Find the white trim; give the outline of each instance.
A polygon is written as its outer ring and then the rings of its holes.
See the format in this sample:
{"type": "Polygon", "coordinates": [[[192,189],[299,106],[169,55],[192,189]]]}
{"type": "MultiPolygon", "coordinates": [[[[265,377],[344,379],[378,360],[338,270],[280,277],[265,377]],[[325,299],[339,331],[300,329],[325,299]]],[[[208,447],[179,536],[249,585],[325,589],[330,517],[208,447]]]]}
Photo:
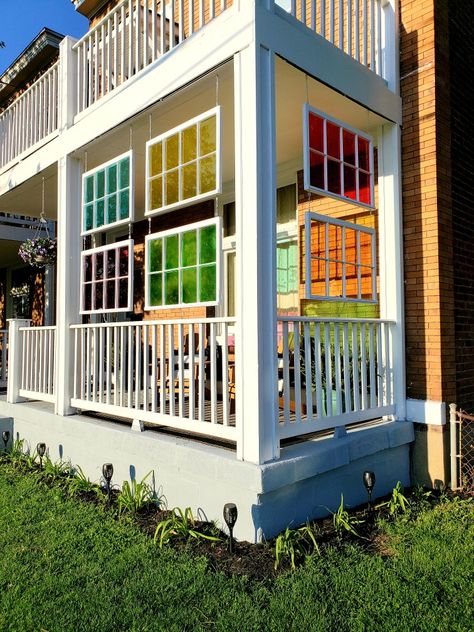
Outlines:
{"type": "MultiPolygon", "coordinates": [[[[146,166],[145,179],[145,217],[162,214],[178,208],[182,208],[204,200],[211,199],[222,192],[222,162],[221,145],[222,130],[221,107],[217,106],[153,138],[146,143],[146,151],[145,162],[146,166]],[[177,134],[194,125],[199,129],[198,123],[213,116],[216,116],[216,188],[208,192],[196,195],[191,198],[187,198],[171,204],[162,206],[158,209],[150,209],[150,203],[149,184],[151,180],[149,173],[149,149],[158,143],[162,142],[162,167],[161,178],[170,171],[165,168],[163,141],[172,136],[177,134]]],[[[179,175],[178,188],[178,196],[180,196],[182,180],[181,173],[184,165],[196,163],[196,183],[198,187],[200,179],[198,167],[201,159],[213,155],[214,151],[204,157],[199,156],[199,133],[196,139],[196,158],[188,163],[182,163],[181,156],[181,141],[178,145],[179,156],[177,170],[179,175]]],[[[162,188],[162,202],[164,202],[164,197],[162,188]]]]}
{"type": "Polygon", "coordinates": [[[446,424],[446,403],[444,402],[429,400],[418,400],[408,398],[406,401],[406,416],[407,420],[426,425],[436,425],[441,426],[446,424]]]}
{"type": "MultiPolygon", "coordinates": [[[[221,303],[222,295],[222,221],[220,216],[215,216],[205,220],[150,234],[145,237],[145,258],[144,262],[145,282],[145,311],[166,309],[216,306],[221,303]],[[149,302],[149,281],[150,273],[148,267],[148,256],[149,252],[148,247],[149,242],[158,239],[162,239],[172,235],[177,235],[194,230],[198,231],[201,229],[213,225],[216,227],[216,300],[203,302],[185,303],[181,302],[172,304],[152,305],[149,302]]],[[[195,266],[189,266],[198,268],[207,266],[197,262],[195,266]]],[[[184,268],[179,264],[176,270],[180,271],[184,268]]],[[[163,266],[162,273],[166,272],[163,266]]]]}
{"type": "MultiPolygon", "coordinates": [[[[90,235],[123,225],[127,225],[134,222],[134,183],[133,170],[134,168],[133,149],[126,152],[82,174],[81,185],[81,236],[90,235]],[[88,230],[84,230],[85,208],[85,180],[89,177],[100,171],[104,170],[104,221],[106,218],[106,208],[105,201],[110,194],[107,194],[107,186],[105,174],[108,167],[114,164],[117,164],[117,187],[116,192],[117,198],[120,192],[126,190],[119,187],[119,179],[120,176],[118,166],[121,161],[128,157],[129,159],[129,182],[128,186],[129,192],[129,217],[109,223],[104,222],[102,226],[94,228],[88,230]]],[[[117,215],[119,215],[120,210],[117,204],[117,215]]],[[[93,205],[97,201],[94,196],[93,205]]]]}
{"type": "MultiPolygon", "coordinates": [[[[133,310],[133,270],[134,248],[134,239],[129,239],[119,242],[115,242],[107,245],[89,249],[81,252],[80,287],[80,292],[81,296],[80,303],[80,314],[103,314],[123,312],[129,312],[133,310]],[[125,247],[129,248],[128,265],[128,273],[127,277],[116,276],[111,280],[115,280],[115,306],[111,308],[95,309],[85,310],[84,288],[85,286],[84,271],[84,257],[112,250],[116,251],[125,247]],[[118,281],[127,278],[128,284],[128,298],[127,307],[121,308],[117,306],[119,295],[118,281]]],[[[92,272],[92,281],[90,284],[93,289],[98,281],[105,283],[108,281],[106,274],[106,263],[104,259],[103,267],[104,275],[102,280],[95,279],[95,268],[92,272]]],[[[92,306],[92,292],[91,294],[91,308],[92,306]]]]}

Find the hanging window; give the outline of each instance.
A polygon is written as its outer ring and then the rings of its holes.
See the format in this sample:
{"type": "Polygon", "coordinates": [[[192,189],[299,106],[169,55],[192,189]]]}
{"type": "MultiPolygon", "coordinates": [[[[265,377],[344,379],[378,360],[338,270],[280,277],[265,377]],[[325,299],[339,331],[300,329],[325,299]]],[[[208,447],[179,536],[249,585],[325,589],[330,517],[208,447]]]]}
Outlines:
{"type": "Polygon", "coordinates": [[[306,190],[334,197],[341,198],[356,204],[370,207],[374,207],[373,180],[373,145],[370,137],[316,110],[305,103],[304,110],[304,185],[306,190]]]}
{"type": "Polygon", "coordinates": [[[310,212],[305,215],[306,287],[306,299],[337,300],[365,302],[376,302],[376,247],[375,232],[372,228],[310,212]]]}
{"type": "Polygon", "coordinates": [[[277,271],[277,308],[278,314],[283,315],[297,314],[299,305],[298,294],[298,249],[296,241],[286,241],[277,243],[277,255],[276,259],[277,271]]]}
{"type": "Polygon", "coordinates": [[[146,167],[147,182],[146,197],[146,215],[153,215],[209,198],[219,193],[221,189],[220,140],[220,108],[216,107],[185,123],[147,142],[146,167]]]}
{"type": "Polygon", "coordinates": [[[125,240],[102,247],[88,250],[81,253],[81,314],[96,313],[121,312],[133,310],[133,278],[132,269],[134,240],[125,240]]]}
{"type": "Polygon", "coordinates": [[[98,167],[83,174],[82,181],[83,202],[82,207],[82,235],[104,230],[110,227],[133,221],[132,157],[132,152],[130,151],[98,167]]]}
{"type": "Polygon", "coordinates": [[[146,236],[145,256],[146,260],[146,309],[151,309],[174,306],[215,305],[219,303],[220,293],[220,278],[221,234],[219,217],[179,228],[146,236]]]}

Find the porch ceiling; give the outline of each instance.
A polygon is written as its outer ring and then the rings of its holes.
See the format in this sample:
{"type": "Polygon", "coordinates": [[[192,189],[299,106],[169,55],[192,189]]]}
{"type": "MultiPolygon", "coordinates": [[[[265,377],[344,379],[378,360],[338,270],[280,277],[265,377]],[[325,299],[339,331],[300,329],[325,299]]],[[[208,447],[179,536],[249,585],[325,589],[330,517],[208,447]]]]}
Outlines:
{"type": "Polygon", "coordinates": [[[48,219],[56,220],[57,216],[57,166],[55,162],[54,164],[44,170],[0,197],[0,212],[23,215],[30,217],[39,217],[42,209],[42,182],[44,176],[45,206],[45,214],[48,219]]]}
{"type": "Polygon", "coordinates": [[[12,266],[17,266],[22,265],[22,261],[18,255],[19,243],[18,241],[2,240],[0,242],[0,269],[6,268],[12,266]]]}

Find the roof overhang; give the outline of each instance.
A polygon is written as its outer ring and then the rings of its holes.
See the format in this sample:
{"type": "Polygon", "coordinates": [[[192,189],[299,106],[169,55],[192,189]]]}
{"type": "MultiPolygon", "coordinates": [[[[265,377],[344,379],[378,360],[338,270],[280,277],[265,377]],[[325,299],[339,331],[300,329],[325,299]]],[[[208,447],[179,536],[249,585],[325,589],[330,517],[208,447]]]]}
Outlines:
{"type": "Polygon", "coordinates": [[[105,4],[107,4],[108,0],[71,0],[77,12],[79,12],[90,20],[105,4]]]}

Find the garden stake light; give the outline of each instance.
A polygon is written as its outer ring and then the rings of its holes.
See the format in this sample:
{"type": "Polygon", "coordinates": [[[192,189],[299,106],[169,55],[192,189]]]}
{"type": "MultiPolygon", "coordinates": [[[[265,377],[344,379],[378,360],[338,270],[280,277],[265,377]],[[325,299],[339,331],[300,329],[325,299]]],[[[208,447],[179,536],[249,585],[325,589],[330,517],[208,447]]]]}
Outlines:
{"type": "Polygon", "coordinates": [[[237,506],[233,503],[225,503],[223,511],[223,515],[224,519],[229,531],[228,549],[229,553],[233,553],[233,529],[235,525],[238,515],[237,506]]]}
{"type": "Polygon", "coordinates": [[[372,500],[372,491],[376,482],[375,473],[371,471],[364,471],[363,476],[363,482],[368,494],[368,509],[370,512],[372,500]]]}
{"type": "Polygon", "coordinates": [[[102,473],[106,483],[106,486],[108,502],[110,505],[111,495],[111,481],[113,476],[114,470],[112,463],[104,463],[102,469],[102,473]]]}
{"type": "Polygon", "coordinates": [[[46,444],[44,443],[38,443],[37,446],[37,452],[39,456],[40,460],[40,469],[42,466],[42,460],[45,454],[46,450],[46,444]]]}
{"type": "Polygon", "coordinates": [[[10,432],[8,431],[3,431],[2,433],[2,437],[4,444],[4,448],[6,452],[7,448],[7,447],[10,436],[10,432]]]}

